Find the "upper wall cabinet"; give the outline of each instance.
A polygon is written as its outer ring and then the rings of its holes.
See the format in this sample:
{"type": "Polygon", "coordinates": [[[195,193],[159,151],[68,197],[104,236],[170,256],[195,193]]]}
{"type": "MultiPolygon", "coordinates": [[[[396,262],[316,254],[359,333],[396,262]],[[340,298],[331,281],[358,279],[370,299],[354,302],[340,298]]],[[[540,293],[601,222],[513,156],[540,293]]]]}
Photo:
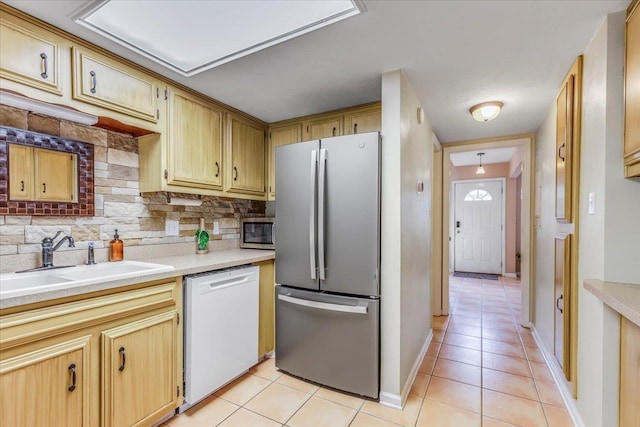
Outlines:
{"type": "Polygon", "coordinates": [[[224,110],[210,104],[203,100],[183,91],[172,89],[167,93],[169,106],[169,153],[168,184],[211,189],[222,190],[222,156],[223,124],[224,110]]]}
{"type": "Polygon", "coordinates": [[[292,124],[273,127],[269,130],[269,156],[268,179],[269,184],[268,193],[268,200],[275,200],[275,195],[276,191],[275,184],[275,149],[280,146],[296,143],[302,141],[302,123],[294,123],[292,124]]]}
{"type": "Polygon", "coordinates": [[[313,140],[335,136],[339,136],[343,134],[343,130],[344,116],[341,114],[335,114],[331,115],[325,115],[313,118],[309,120],[306,127],[307,135],[306,140],[313,140]]]}
{"type": "Polygon", "coordinates": [[[0,77],[25,85],[53,93],[57,95],[62,95],[59,64],[60,47],[52,35],[34,28],[27,28],[0,18],[0,77]]]}
{"type": "Polygon", "coordinates": [[[152,122],[157,122],[159,114],[157,107],[158,89],[152,78],[111,59],[94,52],[74,47],[73,52],[73,99],[78,100],[152,122]]]}
{"type": "Polygon", "coordinates": [[[260,125],[230,113],[227,117],[226,164],[227,162],[225,185],[226,191],[231,192],[260,195],[265,195],[265,139],[266,129],[260,125]]]}
{"type": "Polygon", "coordinates": [[[625,85],[625,121],[624,144],[625,172],[625,177],[640,177],[640,9],[640,0],[634,0],[628,9],[626,25],[626,36],[625,85]]]}
{"type": "Polygon", "coordinates": [[[381,129],[381,109],[379,105],[375,105],[370,107],[352,110],[345,113],[345,119],[344,121],[345,125],[344,134],[353,134],[380,131],[381,129]]]}

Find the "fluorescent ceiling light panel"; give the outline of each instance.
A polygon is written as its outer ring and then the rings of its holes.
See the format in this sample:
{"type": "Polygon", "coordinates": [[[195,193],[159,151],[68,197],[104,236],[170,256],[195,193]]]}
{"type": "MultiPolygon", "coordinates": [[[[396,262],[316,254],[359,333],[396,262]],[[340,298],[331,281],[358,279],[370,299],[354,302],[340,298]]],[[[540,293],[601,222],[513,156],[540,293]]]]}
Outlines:
{"type": "Polygon", "coordinates": [[[142,55],[186,76],[191,76],[287,40],[358,14],[367,10],[361,0],[308,0],[302,1],[280,0],[258,1],[234,0],[199,1],[157,0],[153,1],[127,0],[101,0],[91,3],[76,14],[75,18],[78,23],[142,55]]]}

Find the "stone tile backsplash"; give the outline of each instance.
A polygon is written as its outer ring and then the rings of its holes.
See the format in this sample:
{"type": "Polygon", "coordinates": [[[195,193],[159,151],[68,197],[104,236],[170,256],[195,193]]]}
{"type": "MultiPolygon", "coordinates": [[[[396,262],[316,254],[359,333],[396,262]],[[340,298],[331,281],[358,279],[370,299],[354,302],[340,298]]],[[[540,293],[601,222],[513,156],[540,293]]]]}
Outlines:
{"type": "MultiPolygon", "coordinates": [[[[8,272],[40,266],[41,239],[52,236],[59,230],[72,235],[76,242],[76,248],[67,248],[65,243],[54,255],[54,265],[85,263],[88,243],[94,241],[97,263],[108,260],[108,246],[116,228],[125,244],[125,259],[147,259],[156,256],[180,255],[194,252],[194,234],[201,218],[205,218],[205,224],[211,235],[210,250],[230,249],[239,247],[239,219],[244,216],[261,216],[265,214],[265,202],[221,197],[203,196],[201,206],[180,206],[166,205],[166,193],[139,193],[138,141],[129,135],[32,114],[28,112],[5,106],[0,106],[0,125],[16,127],[27,125],[31,130],[86,142],[94,144],[95,198],[95,216],[0,216],[0,272],[8,272]],[[165,220],[179,221],[179,236],[165,236],[165,220]],[[212,235],[213,221],[219,222],[220,235],[212,235]]],[[[171,193],[175,196],[190,197],[196,196],[171,193]]]]}

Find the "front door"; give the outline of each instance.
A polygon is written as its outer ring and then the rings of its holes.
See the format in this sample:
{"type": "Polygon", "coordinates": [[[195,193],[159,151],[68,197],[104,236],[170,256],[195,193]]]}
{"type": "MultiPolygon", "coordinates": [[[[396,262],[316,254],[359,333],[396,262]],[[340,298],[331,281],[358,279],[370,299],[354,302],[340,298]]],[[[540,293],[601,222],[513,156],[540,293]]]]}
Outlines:
{"type": "Polygon", "coordinates": [[[454,271],[482,273],[501,274],[502,270],[503,232],[503,180],[498,180],[487,181],[459,182],[454,184],[454,228],[455,248],[454,271]]]}

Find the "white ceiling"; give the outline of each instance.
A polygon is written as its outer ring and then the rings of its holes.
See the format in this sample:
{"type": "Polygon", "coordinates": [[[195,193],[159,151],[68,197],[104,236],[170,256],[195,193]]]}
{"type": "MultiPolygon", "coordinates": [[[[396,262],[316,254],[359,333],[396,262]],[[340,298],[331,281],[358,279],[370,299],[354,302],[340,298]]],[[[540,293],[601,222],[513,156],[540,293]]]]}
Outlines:
{"type": "Polygon", "coordinates": [[[506,147],[508,148],[490,149],[486,149],[463,152],[450,153],[450,158],[453,165],[456,166],[479,165],[479,158],[478,153],[482,152],[485,153],[482,157],[482,164],[505,163],[510,161],[516,151],[516,147],[506,147]]]}
{"type": "MultiPolygon", "coordinates": [[[[381,95],[381,74],[396,69],[403,69],[426,112],[440,141],[445,142],[534,132],[542,122],[570,65],[582,52],[607,14],[625,9],[631,0],[541,1],[365,1],[367,12],[274,46],[192,77],[181,76],[75,23],[71,16],[89,2],[80,0],[40,1],[4,0],[9,4],[190,87],[268,122],[379,100],[381,95]],[[505,104],[501,115],[490,123],[475,122],[467,111],[472,105],[489,100],[499,100],[505,104]]],[[[168,32],[188,31],[189,22],[180,23],[176,21],[168,32]]],[[[140,32],[144,31],[145,19],[140,17],[140,32]]]]}

